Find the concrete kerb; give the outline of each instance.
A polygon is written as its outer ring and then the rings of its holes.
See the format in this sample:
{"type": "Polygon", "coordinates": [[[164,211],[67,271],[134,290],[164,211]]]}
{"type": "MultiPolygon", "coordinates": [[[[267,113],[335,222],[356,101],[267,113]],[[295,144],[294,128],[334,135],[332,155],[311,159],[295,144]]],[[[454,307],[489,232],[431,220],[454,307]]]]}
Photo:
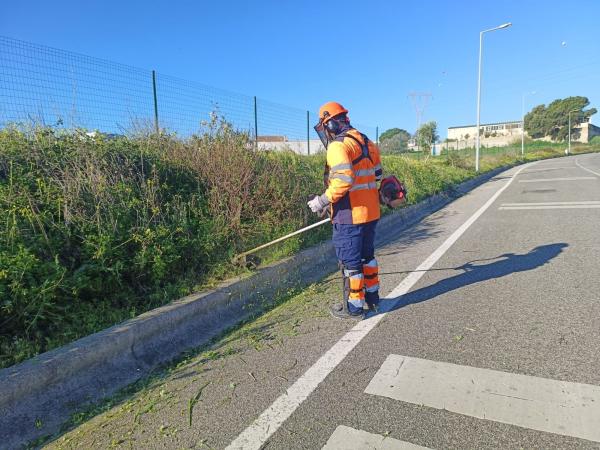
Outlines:
{"type": "MultiPolygon", "coordinates": [[[[334,251],[329,241],[304,250],[296,255],[260,269],[252,277],[232,279],[211,291],[191,295],[122,323],[31,359],[15,366],[0,370],[0,445],[16,448],[42,436],[55,433],[72,414],[86,405],[107,397],[184,352],[206,343],[224,331],[259,313],[290,288],[306,286],[319,280],[336,269],[337,265],[334,251]]],[[[460,184],[449,192],[432,196],[417,204],[399,210],[382,218],[379,223],[377,245],[396,240],[401,232],[475,187],[512,166],[506,166],[489,172],[460,184]]]]}

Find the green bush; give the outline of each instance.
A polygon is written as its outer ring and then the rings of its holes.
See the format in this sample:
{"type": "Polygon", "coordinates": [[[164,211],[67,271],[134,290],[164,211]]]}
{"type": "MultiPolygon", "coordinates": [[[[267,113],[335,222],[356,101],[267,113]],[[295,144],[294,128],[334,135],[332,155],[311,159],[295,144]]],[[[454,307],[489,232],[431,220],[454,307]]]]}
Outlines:
{"type": "MultiPolygon", "coordinates": [[[[190,292],[194,288],[236,272],[229,262],[236,253],[302,226],[310,219],[305,206],[307,194],[320,190],[323,156],[304,158],[289,152],[277,153],[253,151],[247,135],[235,132],[226,125],[213,121],[203,133],[185,141],[172,137],[90,138],[81,132],[66,133],[44,128],[25,132],[14,129],[0,130],[0,277],[0,366],[6,366],[128,318],[190,292]]],[[[301,238],[289,243],[288,251],[296,251],[304,243],[301,238]]]]}

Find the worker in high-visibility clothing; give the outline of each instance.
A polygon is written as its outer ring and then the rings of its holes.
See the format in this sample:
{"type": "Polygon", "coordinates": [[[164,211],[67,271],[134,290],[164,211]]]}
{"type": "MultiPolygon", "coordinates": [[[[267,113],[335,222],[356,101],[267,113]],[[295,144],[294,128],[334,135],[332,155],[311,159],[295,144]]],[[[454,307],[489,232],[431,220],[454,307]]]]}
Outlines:
{"type": "Polygon", "coordinates": [[[316,196],[307,203],[309,207],[314,213],[322,214],[329,208],[333,229],[333,242],[342,271],[344,283],[344,294],[342,303],[331,306],[331,312],[334,317],[362,319],[366,305],[370,309],[376,310],[379,303],[379,288],[378,265],[374,255],[375,230],[380,214],[379,196],[377,183],[383,179],[379,148],[363,134],[351,126],[346,110],[340,103],[328,102],[319,109],[319,123],[314,127],[327,150],[327,159],[325,175],[326,189],[324,193],[316,196]]]}

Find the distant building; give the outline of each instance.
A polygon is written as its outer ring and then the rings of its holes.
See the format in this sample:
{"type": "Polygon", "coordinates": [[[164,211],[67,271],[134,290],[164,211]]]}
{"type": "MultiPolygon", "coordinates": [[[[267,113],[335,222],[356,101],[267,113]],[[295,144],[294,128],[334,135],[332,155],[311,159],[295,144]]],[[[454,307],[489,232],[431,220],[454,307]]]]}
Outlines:
{"type": "Polygon", "coordinates": [[[575,132],[572,138],[579,142],[588,143],[592,138],[596,136],[600,136],[600,127],[596,126],[589,122],[584,122],[575,128],[575,132]]]}
{"type": "MultiPolygon", "coordinates": [[[[484,124],[479,125],[482,133],[481,138],[500,137],[507,137],[520,136],[521,132],[521,121],[513,121],[509,122],[503,122],[484,124]]],[[[468,125],[464,126],[448,127],[448,139],[457,140],[466,140],[475,138],[477,129],[476,125],[468,125]]]]}
{"type": "Polygon", "coordinates": [[[413,137],[412,137],[408,139],[407,143],[407,147],[409,151],[417,151],[418,149],[418,145],[416,139],[413,137]]]}
{"type": "MultiPolygon", "coordinates": [[[[481,134],[480,139],[482,145],[491,146],[504,146],[509,145],[520,139],[522,130],[521,125],[521,121],[512,121],[508,122],[503,122],[483,124],[480,125],[481,134]]],[[[468,125],[464,126],[448,127],[448,140],[455,141],[459,143],[464,142],[465,147],[474,145],[477,132],[477,125],[468,125]]],[[[595,136],[600,135],[600,128],[588,122],[584,122],[575,126],[572,137],[572,141],[576,142],[587,143],[595,136]]],[[[547,140],[545,137],[541,139],[547,140]]],[[[525,132],[526,137],[528,132],[525,132]]],[[[457,148],[463,148],[462,146],[457,148]]]]}

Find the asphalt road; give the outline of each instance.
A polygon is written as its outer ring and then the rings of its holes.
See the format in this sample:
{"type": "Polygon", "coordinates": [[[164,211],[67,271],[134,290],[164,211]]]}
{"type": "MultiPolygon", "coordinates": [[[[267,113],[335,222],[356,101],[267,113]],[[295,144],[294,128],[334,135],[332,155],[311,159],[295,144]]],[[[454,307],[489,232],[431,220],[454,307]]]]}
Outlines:
{"type": "Polygon", "coordinates": [[[268,315],[216,343],[210,351],[190,358],[149,385],[49,444],[49,448],[265,448],[269,449],[412,448],[450,449],[527,448],[600,448],[600,155],[583,155],[540,162],[508,171],[451,204],[412,228],[398,241],[377,250],[387,313],[357,324],[327,317],[327,307],[339,293],[337,274],[295,297],[268,315]]]}

